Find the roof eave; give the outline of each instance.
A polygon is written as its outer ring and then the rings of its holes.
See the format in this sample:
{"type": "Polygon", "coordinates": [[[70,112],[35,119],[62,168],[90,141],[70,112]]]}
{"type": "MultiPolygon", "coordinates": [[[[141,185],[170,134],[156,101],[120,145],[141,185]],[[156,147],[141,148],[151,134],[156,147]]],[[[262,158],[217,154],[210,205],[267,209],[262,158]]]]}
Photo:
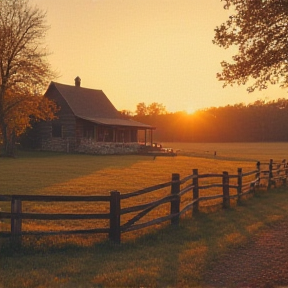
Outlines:
{"type": "MultiPolygon", "coordinates": [[[[135,124],[133,123],[121,124],[115,122],[113,123],[108,123],[100,122],[102,121],[98,119],[100,118],[91,119],[84,116],[76,115],[75,115],[77,118],[91,122],[97,124],[105,126],[125,127],[131,127],[139,129],[148,129],[155,130],[156,128],[156,127],[145,124],[139,123],[141,125],[128,125],[131,124],[135,124]]],[[[115,121],[120,120],[124,120],[122,119],[115,119],[115,121]]],[[[131,120],[132,121],[136,122],[137,121],[131,120]]],[[[130,120],[125,120],[128,121],[130,120]]]]}

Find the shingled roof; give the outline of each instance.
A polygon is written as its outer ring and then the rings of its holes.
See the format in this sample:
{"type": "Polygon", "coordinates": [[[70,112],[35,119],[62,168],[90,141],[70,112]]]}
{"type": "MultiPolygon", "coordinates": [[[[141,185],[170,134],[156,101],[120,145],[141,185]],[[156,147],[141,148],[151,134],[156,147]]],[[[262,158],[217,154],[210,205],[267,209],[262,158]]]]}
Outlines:
{"type": "Polygon", "coordinates": [[[86,88],[83,88],[79,86],[74,86],[51,82],[50,86],[54,85],[63,98],[66,102],[76,117],[98,124],[106,125],[121,126],[126,126],[138,128],[144,128],[153,129],[154,127],[129,119],[125,119],[121,118],[121,115],[103,92],[102,90],[98,90],[86,88]]]}

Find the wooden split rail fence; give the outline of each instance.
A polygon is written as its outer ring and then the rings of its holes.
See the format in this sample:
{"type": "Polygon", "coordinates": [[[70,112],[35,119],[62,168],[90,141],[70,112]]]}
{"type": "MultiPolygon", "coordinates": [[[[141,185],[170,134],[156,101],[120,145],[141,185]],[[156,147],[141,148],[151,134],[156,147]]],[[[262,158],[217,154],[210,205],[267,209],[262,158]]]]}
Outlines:
{"type": "Polygon", "coordinates": [[[270,189],[272,185],[285,184],[287,179],[288,171],[286,160],[284,160],[280,163],[273,163],[272,158],[269,163],[261,163],[261,166],[267,167],[267,169],[260,170],[260,162],[258,162],[254,171],[243,173],[239,167],[236,175],[229,175],[227,171],[220,174],[198,174],[198,169],[193,169],[193,173],[185,178],[181,179],[179,174],[172,174],[171,181],[130,193],[122,194],[117,191],[112,191],[108,196],[60,196],[28,195],[0,195],[0,202],[11,202],[11,212],[0,211],[0,219],[11,219],[11,231],[0,231],[0,236],[6,236],[11,237],[11,240],[20,239],[22,235],[43,235],[105,233],[109,235],[109,239],[116,243],[120,243],[122,233],[141,229],[167,221],[174,225],[179,224],[180,216],[190,210],[194,213],[198,212],[200,202],[211,200],[220,199],[224,208],[229,208],[231,198],[240,201],[242,197],[252,192],[261,185],[270,189]],[[22,211],[23,202],[96,202],[108,202],[110,206],[109,213],[75,214],[63,214],[27,213],[22,211]],[[22,230],[22,220],[86,220],[104,219],[109,221],[109,227],[81,230],[59,231],[40,231],[35,232],[22,230]],[[140,197],[145,194],[153,192],[167,187],[171,187],[169,195],[153,201],[149,203],[121,208],[121,201],[135,197],[140,197]],[[139,223],[139,220],[153,210],[159,208],[162,204],[170,205],[169,213],[160,217],[144,222],[139,223]],[[207,193],[199,194],[200,190],[209,189],[216,188],[221,189],[221,193],[216,195],[207,195],[207,193]],[[198,184],[204,179],[220,179],[219,183],[210,183],[206,185],[198,184]],[[125,223],[121,224],[121,216],[132,213],[131,218],[125,223]],[[189,195],[190,192],[190,199],[188,203],[183,204],[182,200],[184,195],[189,195]],[[234,184],[229,183],[231,179],[234,179],[234,184]],[[247,177],[251,180],[246,181],[247,177]]]}

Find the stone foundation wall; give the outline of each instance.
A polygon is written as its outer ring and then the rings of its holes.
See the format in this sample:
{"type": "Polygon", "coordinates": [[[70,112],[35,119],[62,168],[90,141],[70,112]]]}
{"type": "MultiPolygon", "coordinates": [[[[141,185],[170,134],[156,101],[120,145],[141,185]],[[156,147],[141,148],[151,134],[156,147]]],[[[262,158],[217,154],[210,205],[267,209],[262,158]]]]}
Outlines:
{"type": "Polygon", "coordinates": [[[42,140],[42,150],[47,151],[53,151],[71,153],[79,153],[90,154],[103,155],[126,154],[133,154],[138,153],[140,148],[140,144],[136,143],[125,143],[103,142],[96,142],[91,139],[82,138],[77,148],[74,139],[52,138],[48,139],[42,140]]]}
{"type": "Polygon", "coordinates": [[[41,149],[45,151],[65,152],[68,153],[75,152],[75,140],[66,138],[67,139],[61,138],[59,138],[53,137],[48,139],[42,140],[42,142],[41,149]]]}
{"type": "Polygon", "coordinates": [[[80,153],[91,154],[105,155],[124,154],[134,154],[139,152],[140,146],[138,143],[125,143],[103,142],[96,142],[90,139],[81,139],[81,141],[79,146],[76,151],[80,153]]]}

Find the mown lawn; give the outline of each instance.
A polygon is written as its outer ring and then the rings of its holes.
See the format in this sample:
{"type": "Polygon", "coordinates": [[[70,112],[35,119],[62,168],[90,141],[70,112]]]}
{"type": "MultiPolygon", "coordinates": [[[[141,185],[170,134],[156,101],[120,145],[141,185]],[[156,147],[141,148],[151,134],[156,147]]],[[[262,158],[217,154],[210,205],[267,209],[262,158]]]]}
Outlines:
{"type": "MultiPolygon", "coordinates": [[[[11,249],[6,239],[1,239],[0,258],[0,287],[135,287],[205,287],[203,276],[212,263],[234,246],[243,245],[256,233],[283,219],[288,219],[288,197],[286,189],[276,189],[268,192],[260,191],[240,205],[227,210],[203,211],[193,218],[189,213],[180,221],[179,227],[173,227],[168,224],[153,228],[146,233],[126,233],[121,246],[109,242],[106,237],[91,236],[31,237],[24,239],[24,247],[16,251],[11,249]]],[[[156,158],[141,156],[104,156],[68,155],[49,153],[25,153],[14,159],[0,158],[1,171],[0,176],[1,194],[100,195],[116,190],[125,193],[170,180],[172,173],[179,173],[184,177],[191,173],[193,168],[198,168],[200,173],[228,171],[235,174],[238,167],[242,167],[245,172],[255,168],[255,161],[232,161],[185,156],[156,158]]],[[[26,227],[40,229],[48,224],[28,223],[26,227]]],[[[9,224],[5,221],[0,224],[1,229],[6,229],[9,224]]],[[[26,207],[33,210],[44,209],[32,205],[26,207]]],[[[47,228],[58,228],[57,223],[47,228]]],[[[4,205],[1,210],[9,208],[4,205]]]]}

